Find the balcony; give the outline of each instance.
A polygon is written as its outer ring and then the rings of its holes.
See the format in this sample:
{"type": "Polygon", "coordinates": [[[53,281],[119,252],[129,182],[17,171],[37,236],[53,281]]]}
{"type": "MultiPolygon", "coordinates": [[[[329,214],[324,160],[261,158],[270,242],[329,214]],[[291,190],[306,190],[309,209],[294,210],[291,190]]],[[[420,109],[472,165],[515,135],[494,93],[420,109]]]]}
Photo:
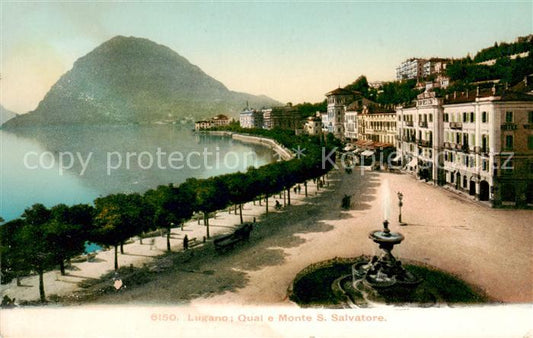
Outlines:
{"type": "Polygon", "coordinates": [[[517,124],[513,123],[506,123],[502,125],[501,126],[501,130],[506,130],[508,131],[517,130],[517,124]]]}
{"type": "Polygon", "coordinates": [[[427,128],[428,126],[428,125],[427,121],[420,121],[419,123],[419,127],[422,128],[427,128]]]}
{"type": "Polygon", "coordinates": [[[405,121],[405,125],[409,127],[413,127],[414,124],[413,121],[405,121]]]}
{"type": "Polygon", "coordinates": [[[450,122],[449,125],[450,128],[453,129],[462,129],[462,122],[450,122]]]}
{"type": "Polygon", "coordinates": [[[430,147],[432,146],[432,142],[431,141],[423,140],[418,140],[417,144],[420,146],[425,147],[430,147]]]}

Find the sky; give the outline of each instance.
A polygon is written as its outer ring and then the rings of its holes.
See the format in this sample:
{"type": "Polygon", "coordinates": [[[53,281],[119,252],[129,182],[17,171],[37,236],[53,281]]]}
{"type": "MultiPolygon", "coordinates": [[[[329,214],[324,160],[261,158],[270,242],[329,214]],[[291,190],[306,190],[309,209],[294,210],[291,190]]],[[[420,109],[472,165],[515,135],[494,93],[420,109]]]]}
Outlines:
{"type": "Polygon", "coordinates": [[[287,2],[215,1],[203,2],[149,1],[93,2],[11,1],[1,0],[0,104],[12,111],[23,113],[34,110],[60,76],[72,68],[74,62],[107,40],[117,35],[143,37],[169,47],[232,90],[266,95],[283,102],[318,102],[324,99],[324,93],[352,82],[360,75],[365,75],[369,81],[393,80],[398,64],[409,57],[462,57],[502,41],[510,41],[533,32],[533,1],[508,2],[420,1],[369,2],[353,1],[287,2]]]}

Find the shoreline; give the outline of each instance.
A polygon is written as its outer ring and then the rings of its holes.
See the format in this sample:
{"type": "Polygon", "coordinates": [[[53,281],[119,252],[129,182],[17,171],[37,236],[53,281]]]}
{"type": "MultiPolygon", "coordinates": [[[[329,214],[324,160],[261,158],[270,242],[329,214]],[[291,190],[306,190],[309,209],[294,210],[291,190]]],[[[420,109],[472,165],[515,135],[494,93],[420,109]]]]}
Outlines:
{"type": "MultiPolygon", "coordinates": [[[[67,269],[67,275],[61,276],[57,268],[45,273],[45,288],[48,299],[55,295],[64,296],[81,288],[76,284],[84,280],[98,279],[112,270],[112,248],[105,249],[101,248],[71,259],[72,263],[67,269]],[[95,267],[94,262],[108,262],[108,266],[95,267]],[[73,269],[77,273],[70,273],[73,269]]],[[[126,254],[120,254],[119,267],[129,266],[142,267],[152,258],[160,257],[166,254],[166,250],[159,249],[166,246],[166,236],[161,231],[161,236],[143,238],[144,243],[140,244],[142,253],[130,253],[133,257],[126,257],[139,240],[138,236],[130,238],[124,246],[126,254]],[[149,243],[149,253],[141,247],[149,243]]],[[[18,301],[33,301],[38,299],[38,275],[21,277],[21,286],[16,286],[16,278],[7,284],[0,285],[0,289],[2,297],[6,295],[18,301]]],[[[200,245],[206,245],[219,235],[229,234],[232,230],[240,225],[239,214],[234,212],[233,217],[224,217],[225,212],[229,209],[228,216],[233,206],[218,211],[210,221],[211,239],[200,245]]],[[[210,135],[229,136],[238,141],[248,143],[260,144],[276,151],[282,159],[291,159],[295,156],[288,150],[272,139],[239,134],[234,132],[210,131],[210,135]]],[[[202,241],[204,229],[196,218],[192,218],[184,223],[180,234],[179,227],[171,229],[171,246],[173,252],[179,251],[182,244],[181,234],[185,231],[190,241],[194,239],[202,241]],[[194,231],[189,229],[195,227],[194,231]]],[[[257,208],[255,200],[243,204],[243,209],[255,209],[253,214],[243,214],[244,222],[251,222],[266,215],[263,205],[257,208]]],[[[277,194],[269,197],[269,213],[276,213],[274,206],[277,194]]],[[[311,197],[314,190],[309,184],[309,192],[311,197]]],[[[297,201],[293,199],[293,203],[297,201]]]]}
{"type": "Polygon", "coordinates": [[[216,131],[203,130],[194,132],[198,133],[204,133],[216,136],[230,137],[235,140],[240,141],[244,143],[249,143],[262,145],[271,149],[279,155],[281,159],[285,160],[289,160],[294,158],[294,154],[288,149],[284,147],[280,144],[274,140],[269,138],[258,136],[244,134],[236,132],[226,131],[216,131]]]}

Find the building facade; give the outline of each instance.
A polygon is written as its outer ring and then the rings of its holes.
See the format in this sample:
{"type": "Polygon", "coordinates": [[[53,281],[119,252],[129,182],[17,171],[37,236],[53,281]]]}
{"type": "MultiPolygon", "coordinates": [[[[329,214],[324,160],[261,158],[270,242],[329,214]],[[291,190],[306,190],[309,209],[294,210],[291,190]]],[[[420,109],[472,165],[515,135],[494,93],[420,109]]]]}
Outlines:
{"type": "Polygon", "coordinates": [[[450,95],[444,98],[437,97],[433,91],[427,91],[418,95],[415,106],[397,107],[397,127],[398,152],[401,157],[404,170],[412,173],[418,177],[482,201],[489,201],[492,206],[510,205],[520,207],[533,206],[533,95],[502,90],[499,95],[495,88],[450,95]]]}
{"type": "Polygon", "coordinates": [[[203,120],[197,121],[195,123],[195,130],[209,129],[211,128],[225,126],[230,125],[228,124],[232,121],[231,120],[228,116],[221,114],[219,114],[207,120],[203,120]]]}
{"type": "Polygon", "coordinates": [[[401,63],[396,69],[396,76],[397,80],[417,79],[423,76],[424,66],[427,60],[418,58],[410,58],[401,63]]]}
{"type": "Polygon", "coordinates": [[[510,205],[521,207],[533,204],[533,96],[504,93],[498,96],[493,89],[492,92],[476,93],[458,96],[446,100],[444,106],[444,158],[445,184],[451,188],[474,197],[482,201],[491,201],[494,206],[510,205]]]}
{"type": "Polygon", "coordinates": [[[406,107],[401,106],[397,108],[397,150],[402,159],[403,164],[405,169],[426,180],[439,181],[439,176],[441,176],[440,180],[442,183],[442,161],[439,155],[443,124],[442,123],[442,98],[437,98],[435,92],[429,91],[425,91],[417,96],[415,105],[406,107]]]}
{"type": "Polygon", "coordinates": [[[242,128],[263,128],[263,113],[262,111],[258,111],[254,109],[246,109],[240,113],[239,119],[239,123],[242,128]]]}
{"type": "Polygon", "coordinates": [[[397,127],[396,118],[396,112],[393,110],[377,106],[364,106],[361,113],[357,115],[357,139],[377,142],[381,144],[387,144],[396,147],[396,131],[397,127]]]}
{"type": "Polygon", "coordinates": [[[341,88],[338,88],[326,94],[327,100],[327,114],[328,114],[326,123],[327,131],[333,135],[338,138],[344,138],[344,122],[345,118],[344,116],[347,106],[354,101],[356,94],[355,92],[341,88]]]}
{"type": "Polygon", "coordinates": [[[322,134],[322,121],[321,114],[322,113],[318,112],[313,116],[308,117],[304,125],[304,132],[310,135],[318,135],[322,134]]]}

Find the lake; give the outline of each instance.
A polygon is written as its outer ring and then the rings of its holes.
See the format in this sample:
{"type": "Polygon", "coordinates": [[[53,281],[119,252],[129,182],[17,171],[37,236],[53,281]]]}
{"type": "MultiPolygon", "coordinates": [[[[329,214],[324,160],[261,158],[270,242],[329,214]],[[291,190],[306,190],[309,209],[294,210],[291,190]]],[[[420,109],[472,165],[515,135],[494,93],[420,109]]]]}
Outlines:
{"type": "Polygon", "coordinates": [[[0,214],[6,221],[19,217],[24,209],[38,202],[50,207],[61,202],[70,205],[78,203],[90,203],[97,197],[120,192],[143,192],[158,185],[171,183],[178,184],[190,177],[202,178],[244,170],[251,166],[257,167],[272,162],[274,158],[272,150],[259,145],[247,144],[225,137],[194,133],[190,126],[160,125],[143,126],[79,126],[28,128],[17,130],[17,134],[0,130],[1,149],[0,174],[0,214]]]}

